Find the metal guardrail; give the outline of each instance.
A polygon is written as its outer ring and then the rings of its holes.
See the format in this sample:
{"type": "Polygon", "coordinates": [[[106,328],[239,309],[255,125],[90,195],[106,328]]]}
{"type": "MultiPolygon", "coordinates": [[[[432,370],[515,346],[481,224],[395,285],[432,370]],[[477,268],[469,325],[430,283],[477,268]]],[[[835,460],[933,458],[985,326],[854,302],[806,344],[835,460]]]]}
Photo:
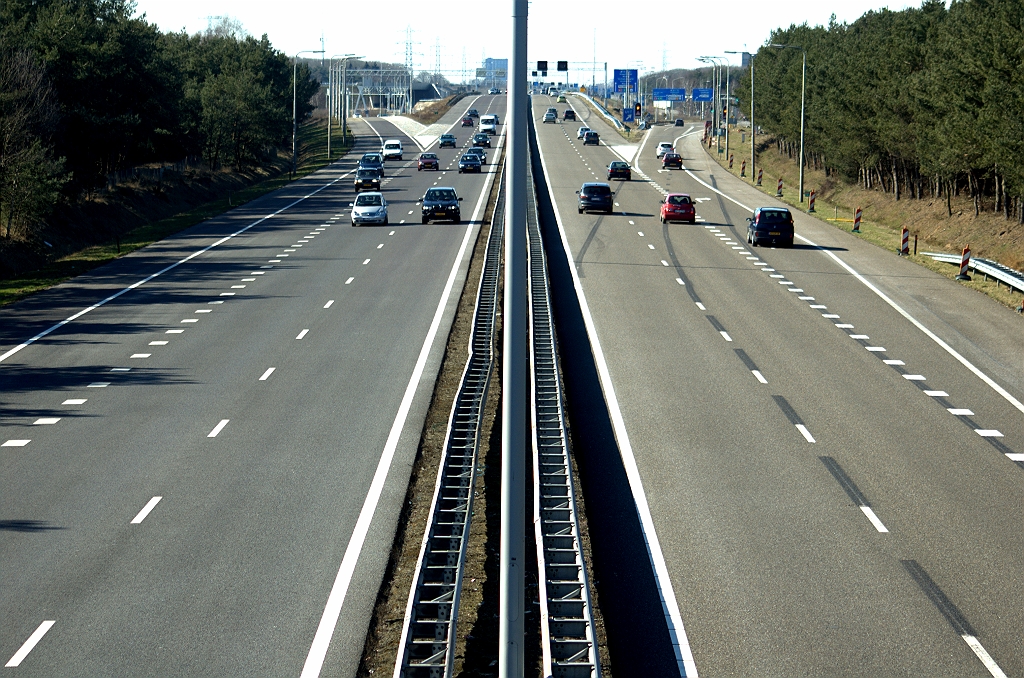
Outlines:
{"type": "Polygon", "coordinates": [[[477,298],[470,343],[470,353],[450,415],[444,448],[426,530],[410,591],[394,673],[395,678],[441,678],[451,676],[453,669],[456,625],[473,504],[476,464],[487,392],[494,369],[495,332],[504,227],[504,175],[498,177],[500,187],[493,216],[477,298]]]}
{"type": "Polygon", "coordinates": [[[616,128],[621,130],[624,129],[624,125],[592,97],[586,94],[577,92],[574,92],[569,94],[571,94],[588,100],[591,104],[599,113],[613,124],[616,128]]]}
{"type": "MultiPolygon", "coordinates": [[[[968,268],[986,276],[986,280],[990,277],[995,279],[997,283],[1002,282],[1012,289],[1016,289],[1024,294],[1024,274],[992,260],[971,257],[968,268]]],[[[961,254],[922,252],[921,254],[942,262],[949,263],[959,266],[961,262],[961,254]]]]}
{"type": "Polygon", "coordinates": [[[544,678],[599,678],[600,672],[593,627],[587,572],[582,552],[570,463],[563,403],[549,293],[547,269],[540,232],[532,176],[528,176],[528,233],[532,376],[533,516],[537,554],[544,678]]]}

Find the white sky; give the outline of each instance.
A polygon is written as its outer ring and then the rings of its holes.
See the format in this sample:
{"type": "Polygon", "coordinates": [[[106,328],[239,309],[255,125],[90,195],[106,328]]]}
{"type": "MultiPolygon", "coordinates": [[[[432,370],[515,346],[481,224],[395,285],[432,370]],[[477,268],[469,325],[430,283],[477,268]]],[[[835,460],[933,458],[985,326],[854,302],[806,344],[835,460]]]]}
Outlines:
{"type": "MultiPolygon", "coordinates": [[[[434,71],[439,48],[442,72],[451,80],[460,81],[464,60],[466,69],[480,67],[483,57],[511,58],[511,0],[484,2],[477,0],[391,0],[380,3],[363,0],[261,2],[250,0],[138,0],[137,11],[166,31],[187,30],[190,34],[205,29],[210,16],[230,16],[240,21],[247,32],[257,37],[266,32],[273,46],[287,53],[320,49],[322,37],[327,56],[350,53],[377,60],[405,63],[406,27],[411,26],[416,71],[434,71]]],[[[597,1],[584,4],[554,0],[531,0],[528,57],[532,71],[538,58],[548,60],[553,70],[557,59],[571,61],[572,81],[590,82],[592,61],[596,60],[601,81],[605,61],[609,70],[628,67],[654,70],[698,67],[697,55],[722,55],[725,50],[753,51],[767,39],[772,28],[794,24],[826,25],[834,12],[839,22],[851,22],[869,10],[887,7],[895,11],[921,3],[902,0],[845,0],[842,4],[807,0],[735,0],[727,4],[687,2],[597,1]]]]}

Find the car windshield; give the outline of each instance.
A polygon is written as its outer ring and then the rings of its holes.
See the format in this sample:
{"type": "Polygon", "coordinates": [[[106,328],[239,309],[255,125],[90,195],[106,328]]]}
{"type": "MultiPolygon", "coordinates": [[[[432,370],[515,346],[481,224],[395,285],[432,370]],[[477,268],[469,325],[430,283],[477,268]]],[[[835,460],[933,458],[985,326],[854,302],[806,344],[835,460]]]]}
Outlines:
{"type": "Polygon", "coordinates": [[[454,139],[454,135],[449,134],[445,134],[441,136],[441,139],[444,140],[454,139]]]}
{"type": "Polygon", "coordinates": [[[378,195],[364,193],[358,196],[356,200],[356,206],[382,206],[382,196],[378,195]]]}
{"type": "Polygon", "coordinates": [[[761,211],[759,222],[770,223],[788,223],[790,216],[788,212],[784,211],[761,211]]]}
{"type": "Polygon", "coordinates": [[[432,189],[427,191],[425,198],[426,200],[443,201],[452,201],[456,199],[456,196],[454,191],[450,189],[432,189]]]}
{"type": "Polygon", "coordinates": [[[367,153],[362,157],[361,162],[368,164],[380,163],[380,156],[377,154],[371,154],[367,153]]]}
{"type": "Polygon", "coordinates": [[[363,170],[358,170],[357,175],[358,178],[376,178],[378,173],[374,170],[362,169],[363,170]]]}
{"type": "Polygon", "coordinates": [[[430,153],[425,153],[421,154],[420,159],[425,160],[433,160],[437,159],[437,158],[436,154],[430,153]]]}
{"type": "Polygon", "coordinates": [[[588,195],[593,196],[599,196],[610,195],[610,187],[603,185],[595,185],[593,186],[586,186],[583,192],[588,195]]]}
{"type": "Polygon", "coordinates": [[[464,162],[480,162],[477,155],[468,153],[463,156],[461,160],[464,162]]]}
{"type": "Polygon", "coordinates": [[[668,203],[672,205],[687,205],[691,204],[691,200],[689,196],[679,195],[674,195],[668,197],[668,203]]]}

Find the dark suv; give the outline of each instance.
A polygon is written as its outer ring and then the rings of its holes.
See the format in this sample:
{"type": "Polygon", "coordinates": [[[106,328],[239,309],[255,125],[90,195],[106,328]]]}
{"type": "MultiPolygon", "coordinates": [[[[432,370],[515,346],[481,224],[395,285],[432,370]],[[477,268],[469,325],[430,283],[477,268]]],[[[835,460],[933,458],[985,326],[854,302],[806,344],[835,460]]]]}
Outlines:
{"type": "Polygon", "coordinates": [[[450,187],[435,187],[427,190],[422,199],[422,213],[421,218],[423,225],[434,219],[446,219],[451,220],[455,223],[461,223],[461,214],[460,203],[463,199],[457,196],[455,189],[450,187]]]}
{"type": "Polygon", "coordinates": [[[578,196],[578,211],[581,215],[584,211],[602,211],[608,214],[612,214],[613,210],[613,198],[611,189],[609,185],[605,183],[584,183],[579,191],[576,192],[578,196]]]}
{"type": "Polygon", "coordinates": [[[358,164],[358,170],[370,169],[375,170],[378,174],[379,177],[383,178],[384,174],[383,167],[383,159],[381,153],[365,153],[361,158],[358,164]]]}
{"type": "Polygon", "coordinates": [[[576,112],[572,109],[566,109],[563,114],[563,120],[568,121],[576,121],[576,112]]]}
{"type": "Polygon", "coordinates": [[[767,243],[792,247],[794,240],[794,223],[793,216],[787,208],[759,207],[754,212],[753,218],[747,218],[747,240],[751,245],[756,246],[767,243]]]}

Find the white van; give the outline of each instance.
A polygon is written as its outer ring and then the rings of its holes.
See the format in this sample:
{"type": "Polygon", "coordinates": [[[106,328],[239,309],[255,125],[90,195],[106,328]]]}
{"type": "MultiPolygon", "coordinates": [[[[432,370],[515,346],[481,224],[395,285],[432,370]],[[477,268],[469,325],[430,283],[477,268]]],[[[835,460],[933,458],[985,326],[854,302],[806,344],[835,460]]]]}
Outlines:
{"type": "Polygon", "coordinates": [[[498,116],[492,114],[490,115],[485,115],[480,117],[479,132],[493,135],[497,134],[498,116]]]}
{"type": "Polygon", "coordinates": [[[402,160],[403,154],[403,148],[400,140],[390,139],[384,142],[381,152],[384,160],[402,160]]]}

